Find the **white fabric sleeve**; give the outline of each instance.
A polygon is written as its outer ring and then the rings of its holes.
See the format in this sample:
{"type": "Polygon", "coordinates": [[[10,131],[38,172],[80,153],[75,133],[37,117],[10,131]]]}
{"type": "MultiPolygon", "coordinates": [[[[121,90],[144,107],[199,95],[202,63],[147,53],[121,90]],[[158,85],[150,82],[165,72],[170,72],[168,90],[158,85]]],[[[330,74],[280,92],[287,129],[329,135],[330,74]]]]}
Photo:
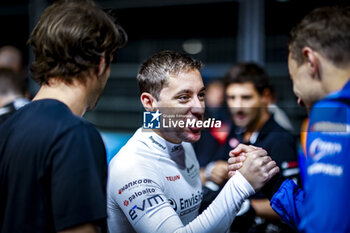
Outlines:
{"type": "MultiPolygon", "coordinates": [[[[155,176],[151,177],[139,179],[129,178],[139,184],[138,188],[133,190],[131,182],[131,186],[126,185],[124,190],[110,194],[114,200],[118,203],[128,220],[136,232],[158,233],[169,232],[190,232],[194,233],[215,232],[226,232],[229,228],[239,209],[244,200],[252,194],[254,194],[254,190],[246,179],[238,172],[226,183],[226,184],[217,197],[205,211],[188,224],[184,226],[181,220],[170,204],[157,182],[155,176]],[[143,192],[142,198],[132,197],[137,193],[143,192]]],[[[125,227],[119,229],[116,223],[113,227],[109,226],[110,233],[121,232],[125,227]]],[[[109,219],[109,223],[113,223],[115,219],[109,219]]]]}
{"type": "Polygon", "coordinates": [[[225,232],[229,230],[230,226],[236,215],[239,211],[243,201],[251,195],[255,193],[254,189],[252,187],[246,179],[237,171],[235,176],[231,177],[214,201],[210,204],[206,210],[201,213],[198,217],[185,227],[183,231],[175,231],[178,232],[225,232]]]}

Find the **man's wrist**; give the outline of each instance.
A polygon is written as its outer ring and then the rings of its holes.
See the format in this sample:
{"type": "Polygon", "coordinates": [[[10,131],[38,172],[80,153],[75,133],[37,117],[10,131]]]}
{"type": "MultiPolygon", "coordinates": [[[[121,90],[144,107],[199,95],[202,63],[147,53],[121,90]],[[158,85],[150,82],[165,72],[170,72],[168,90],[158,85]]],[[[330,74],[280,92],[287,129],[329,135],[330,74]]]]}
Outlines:
{"type": "Polygon", "coordinates": [[[236,184],[240,184],[241,188],[244,188],[241,190],[245,190],[246,199],[247,198],[255,193],[255,191],[253,187],[245,177],[238,171],[236,171],[236,174],[230,179],[236,179],[238,183],[236,184]]]}

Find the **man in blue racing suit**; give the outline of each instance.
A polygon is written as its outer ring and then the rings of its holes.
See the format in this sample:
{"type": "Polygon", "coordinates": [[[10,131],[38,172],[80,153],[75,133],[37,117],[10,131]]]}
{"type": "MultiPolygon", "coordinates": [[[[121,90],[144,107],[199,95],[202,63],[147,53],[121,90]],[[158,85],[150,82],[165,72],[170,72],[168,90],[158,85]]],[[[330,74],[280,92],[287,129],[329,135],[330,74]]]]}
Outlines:
{"type": "MultiPolygon", "coordinates": [[[[350,206],[350,158],[347,153],[350,145],[350,84],[349,80],[350,74],[350,8],[326,7],[314,10],[303,19],[300,24],[291,31],[288,47],[289,51],[288,64],[291,78],[293,82],[293,89],[298,98],[298,103],[305,106],[309,112],[310,123],[308,128],[306,152],[307,158],[305,169],[306,176],[303,189],[299,187],[290,180],[285,180],[281,175],[276,176],[265,185],[263,192],[270,198],[272,207],[283,219],[300,232],[350,232],[350,216],[349,212],[350,206]]],[[[229,159],[230,164],[234,163],[235,157],[229,159]]]]}

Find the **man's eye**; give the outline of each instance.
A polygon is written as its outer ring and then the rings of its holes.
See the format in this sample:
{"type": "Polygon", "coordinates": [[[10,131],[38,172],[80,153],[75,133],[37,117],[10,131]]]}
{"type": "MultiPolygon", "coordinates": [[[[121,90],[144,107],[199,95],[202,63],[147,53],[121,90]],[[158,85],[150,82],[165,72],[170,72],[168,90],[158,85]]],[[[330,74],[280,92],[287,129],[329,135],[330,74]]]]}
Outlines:
{"type": "Polygon", "coordinates": [[[205,93],[199,93],[198,97],[200,100],[204,100],[205,96],[205,93]]]}
{"type": "Polygon", "coordinates": [[[189,99],[189,97],[187,96],[179,96],[178,99],[182,102],[188,101],[189,99]]]}

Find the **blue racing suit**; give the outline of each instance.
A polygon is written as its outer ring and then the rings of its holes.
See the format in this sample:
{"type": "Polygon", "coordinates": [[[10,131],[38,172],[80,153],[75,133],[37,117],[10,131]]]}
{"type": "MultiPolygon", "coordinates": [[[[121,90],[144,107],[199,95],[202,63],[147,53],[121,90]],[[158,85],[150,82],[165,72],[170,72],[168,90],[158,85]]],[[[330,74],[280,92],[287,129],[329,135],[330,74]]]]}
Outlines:
{"type": "Polygon", "coordinates": [[[307,156],[305,170],[306,175],[303,190],[290,180],[285,180],[274,193],[271,194],[271,206],[285,221],[301,232],[333,232],[350,232],[350,126],[350,82],[348,82],[341,91],[332,93],[325,98],[314,105],[310,113],[310,120],[307,137],[307,156]]]}

